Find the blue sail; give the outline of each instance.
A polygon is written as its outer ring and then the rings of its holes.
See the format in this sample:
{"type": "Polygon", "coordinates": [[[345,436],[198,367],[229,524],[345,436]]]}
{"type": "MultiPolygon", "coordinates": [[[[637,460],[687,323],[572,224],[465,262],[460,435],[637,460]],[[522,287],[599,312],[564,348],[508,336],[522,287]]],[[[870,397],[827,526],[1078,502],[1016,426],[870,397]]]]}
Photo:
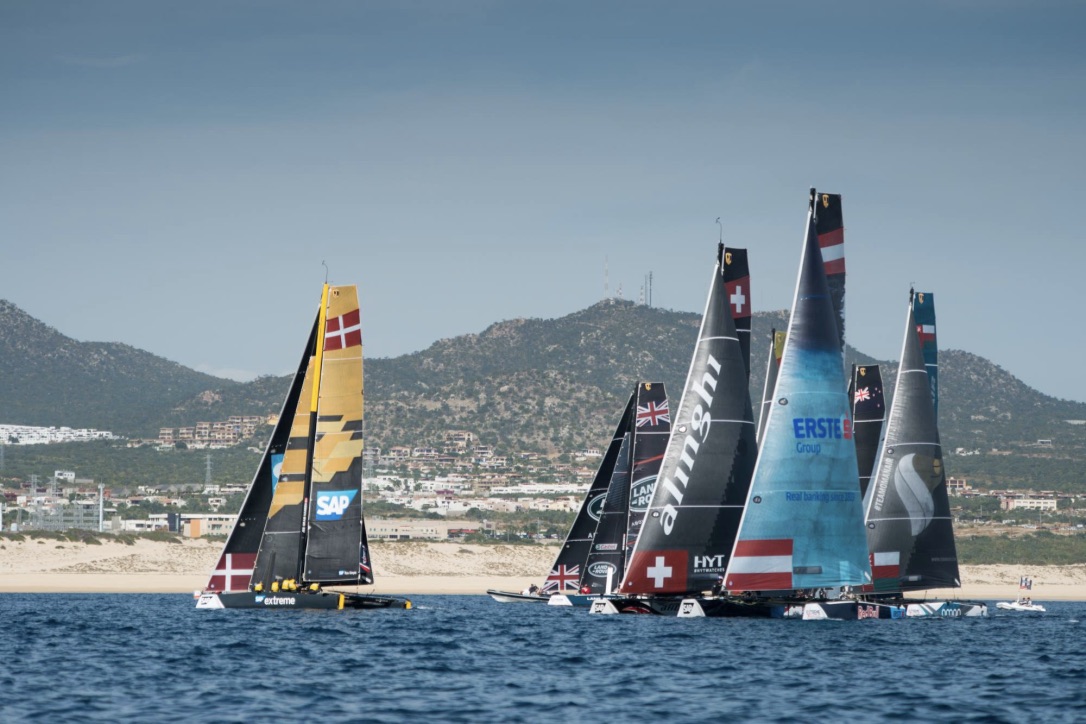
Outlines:
{"type": "Polygon", "coordinates": [[[799,277],[779,373],[745,509],[725,578],[730,591],[785,591],[866,584],[871,579],[858,478],[858,469],[836,315],[818,242],[814,203],[809,210],[799,277]]]}

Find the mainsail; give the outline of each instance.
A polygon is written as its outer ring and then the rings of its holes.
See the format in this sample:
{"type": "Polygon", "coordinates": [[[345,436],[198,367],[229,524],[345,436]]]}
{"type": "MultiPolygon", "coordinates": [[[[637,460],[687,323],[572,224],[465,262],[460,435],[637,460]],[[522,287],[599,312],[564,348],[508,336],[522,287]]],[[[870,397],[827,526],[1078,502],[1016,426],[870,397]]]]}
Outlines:
{"type": "Polygon", "coordinates": [[[866,493],[878,454],[880,438],[886,414],[881,372],[879,365],[853,365],[849,389],[849,397],[852,407],[853,430],[856,448],[859,477],[859,487],[861,498],[866,493]]]}
{"type": "Polygon", "coordinates": [[[628,504],[628,520],[624,546],[623,569],[615,579],[616,585],[630,560],[630,554],[642,529],[644,519],[652,499],[671,429],[669,404],[663,383],[649,382],[639,382],[636,391],[636,410],[633,431],[631,474],[628,504]]]}
{"type": "Polygon", "coordinates": [[[938,417],[938,375],[936,321],[934,302],[934,295],[929,292],[919,292],[914,295],[912,304],[915,323],[920,342],[926,370],[928,375],[937,421],[938,417]]]}
{"type": "Polygon", "coordinates": [[[777,331],[774,327],[771,331],[771,341],[765,381],[759,415],[757,431],[757,441],[760,446],[773,399],[786,337],[786,333],[782,331],[777,331]]]}
{"type": "Polygon", "coordinates": [[[845,261],[842,198],[840,194],[816,194],[815,189],[811,189],[812,201],[817,205],[816,218],[816,229],[828,286],[837,323],[839,346],[843,352],[845,335],[845,261]]]}
{"type": "Polygon", "coordinates": [[[959,571],[935,409],[921,348],[921,339],[910,298],[907,316],[903,349],[892,403],[876,472],[865,498],[867,537],[872,559],[875,592],[896,592],[960,586],[959,571]]]}
{"type": "Polygon", "coordinates": [[[783,591],[864,584],[870,577],[861,501],[857,488],[858,472],[836,316],[816,233],[815,198],[812,190],[799,275],[780,371],[741,525],[727,569],[726,586],[730,591],[783,591]]]}
{"type": "Polygon", "coordinates": [[[586,576],[583,567],[589,552],[622,443],[634,417],[636,392],[630,396],[599,467],[562,547],[559,552],[543,587],[544,593],[554,593],[564,590],[577,590],[586,576]]]}
{"type": "Polygon", "coordinates": [[[728,299],[740,344],[748,378],[750,373],[751,327],[752,318],[751,303],[750,278],[747,250],[725,247],[724,254],[724,268],[723,273],[728,299]]]}
{"type": "Polygon", "coordinates": [[[698,339],[680,404],[671,421],[672,428],[653,497],[619,591],[624,594],[678,594],[709,589],[723,571],[742,510],[756,453],[754,427],[747,381],[747,368],[730,309],[723,273],[724,249],[720,244],[698,339]]]}

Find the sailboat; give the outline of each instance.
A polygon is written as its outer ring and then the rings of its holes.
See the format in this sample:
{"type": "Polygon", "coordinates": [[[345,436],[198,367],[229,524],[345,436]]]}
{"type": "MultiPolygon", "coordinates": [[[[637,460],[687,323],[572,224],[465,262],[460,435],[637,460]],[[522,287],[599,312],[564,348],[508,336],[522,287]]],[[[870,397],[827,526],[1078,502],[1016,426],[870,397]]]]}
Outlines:
{"type": "Polygon", "coordinates": [[[1022,612],[1046,612],[1045,606],[1033,602],[1031,596],[1027,593],[1032,590],[1032,579],[1027,576],[1021,576],[1019,586],[1019,594],[1017,598],[1014,602],[997,602],[996,607],[1001,610],[1006,610],[1022,612]]]}
{"type": "Polygon", "coordinates": [[[729,595],[684,599],[679,616],[796,615],[802,608],[806,591],[822,598],[828,590],[860,586],[870,581],[855,449],[839,333],[838,314],[827,279],[817,227],[818,205],[827,202],[812,189],[796,290],[772,403],[762,433],[761,445],[733,548],[729,552],[723,584],[729,595]]]}
{"type": "Polygon", "coordinates": [[[648,613],[675,615],[683,596],[710,589],[722,574],[738,525],[756,455],[755,432],[747,380],[749,361],[736,330],[734,301],[730,303],[725,282],[727,266],[740,256],[720,244],[703,317],[680,405],[674,419],[653,497],[617,593],[592,601],[591,614],[648,613]]]}
{"type": "Polygon", "coordinates": [[[374,582],[362,506],[363,403],[362,346],[359,307],[356,286],[331,286],[324,284],[318,313],[275,427],[249,487],[236,524],[196,605],[199,609],[243,608],[320,609],[411,607],[409,600],[324,589],[324,584],[368,585],[374,582]]]}
{"type": "Polygon", "coordinates": [[[607,450],[541,591],[535,593],[488,590],[490,596],[500,602],[545,602],[551,605],[587,605],[591,595],[604,591],[608,580],[619,580],[625,568],[628,553],[639,533],[646,508],[654,486],[670,428],[670,414],[665,388],[661,382],[637,382],[626,404],[607,450]]]}
{"type": "MultiPolygon", "coordinates": [[[[856,616],[846,603],[805,610],[812,618],[978,617],[987,615],[986,603],[961,601],[931,601],[906,598],[906,594],[925,590],[960,587],[960,578],[932,389],[921,348],[923,330],[916,324],[915,309],[921,295],[910,290],[902,352],[894,395],[873,477],[865,493],[865,521],[873,575],[872,583],[851,606],[860,615],[856,616]]],[[[930,294],[924,294],[926,301],[934,312],[930,294]]]]}

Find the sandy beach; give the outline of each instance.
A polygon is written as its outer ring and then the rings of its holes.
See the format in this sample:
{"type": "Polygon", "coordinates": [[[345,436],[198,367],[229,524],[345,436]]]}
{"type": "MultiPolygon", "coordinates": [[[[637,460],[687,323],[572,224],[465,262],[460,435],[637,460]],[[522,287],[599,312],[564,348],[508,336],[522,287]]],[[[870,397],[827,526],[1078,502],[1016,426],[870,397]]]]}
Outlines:
{"type": "MultiPolygon", "coordinates": [[[[24,541],[0,540],[0,592],[131,593],[189,593],[203,587],[221,549],[221,543],[197,539],[174,542],[138,540],[133,545],[105,540],[100,545],[28,538],[24,541]]],[[[388,594],[482,594],[489,588],[519,591],[531,582],[541,583],[557,552],[557,546],[484,545],[421,541],[372,544],[376,585],[358,590],[388,594]]],[[[962,567],[963,588],[931,592],[928,597],[973,598],[983,600],[1009,600],[1017,596],[1019,575],[1033,577],[1032,598],[1039,601],[1053,600],[1086,601],[1086,566],[1033,566],[989,565],[962,567]]]]}

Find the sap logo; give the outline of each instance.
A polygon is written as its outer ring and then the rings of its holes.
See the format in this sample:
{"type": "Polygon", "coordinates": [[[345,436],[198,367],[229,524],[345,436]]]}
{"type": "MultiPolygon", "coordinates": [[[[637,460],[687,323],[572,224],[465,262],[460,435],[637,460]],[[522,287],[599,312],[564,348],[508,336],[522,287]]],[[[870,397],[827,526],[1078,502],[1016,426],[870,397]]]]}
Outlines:
{"type": "Polygon", "coordinates": [[[344,512],[353,500],[358,491],[353,489],[346,491],[321,491],[317,493],[315,516],[315,520],[338,520],[342,518],[344,512]]]}
{"type": "Polygon", "coordinates": [[[793,427],[795,439],[852,439],[851,419],[847,418],[822,418],[801,417],[793,419],[793,427]]]}
{"type": "Polygon", "coordinates": [[[633,482],[631,486],[629,509],[634,512],[646,512],[651,502],[655,487],[657,476],[653,475],[633,482]]]}
{"type": "Polygon", "coordinates": [[[694,556],[694,568],[695,572],[699,572],[710,571],[708,572],[718,571],[723,572],[725,568],[726,555],[718,554],[719,555],[694,556]]]}
{"type": "Polygon", "coordinates": [[[598,562],[588,566],[587,570],[590,575],[597,578],[606,578],[609,572],[614,572],[618,570],[613,564],[605,562],[598,562]]]}
{"type": "Polygon", "coordinates": [[[255,597],[255,603],[261,603],[264,601],[265,597],[264,595],[260,594],[256,596],[255,597]]]}

